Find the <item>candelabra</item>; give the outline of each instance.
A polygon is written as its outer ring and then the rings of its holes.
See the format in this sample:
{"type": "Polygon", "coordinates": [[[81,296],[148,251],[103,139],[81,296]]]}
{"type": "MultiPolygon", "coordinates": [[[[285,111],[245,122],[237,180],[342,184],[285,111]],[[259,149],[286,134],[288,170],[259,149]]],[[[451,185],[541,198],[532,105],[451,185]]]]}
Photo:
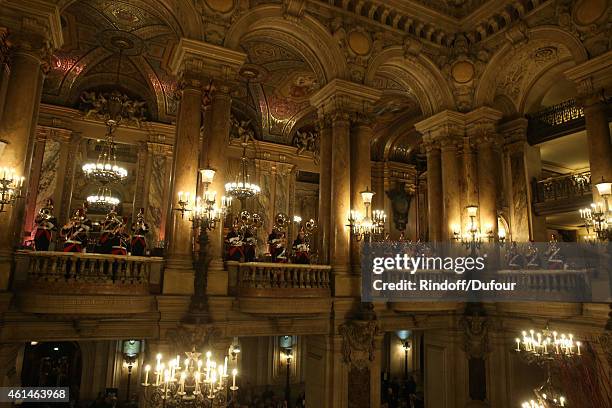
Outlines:
{"type": "Polygon", "coordinates": [[[7,211],[3,208],[8,205],[12,205],[16,199],[21,198],[21,192],[24,181],[24,177],[20,177],[16,175],[14,170],[9,168],[2,168],[2,178],[0,178],[0,213],[7,211]]]}
{"type": "Polygon", "coordinates": [[[350,215],[348,219],[350,231],[353,238],[357,241],[365,240],[368,241],[384,239],[386,234],[385,233],[386,216],[383,210],[370,210],[372,202],[372,199],[375,193],[366,188],[366,190],[360,192],[365,209],[365,216],[355,210],[351,210],[350,215]]]}
{"type": "Polygon", "coordinates": [[[119,198],[114,197],[110,189],[106,186],[101,186],[98,190],[96,194],[89,195],[86,200],[90,209],[97,209],[101,211],[107,211],[112,208],[118,205],[120,202],[119,198]]]}
{"type": "Polygon", "coordinates": [[[248,165],[248,160],[246,154],[246,148],[248,144],[246,138],[241,144],[243,148],[240,165],[240,171],[235,182],[232,182],[225,184],[226,193],[230,196],[238,199],[242,202],[248,198],[252,197],[260,193],[261,189],[258,185],[249,181],[249,177],[247,169],[248,165]]]}
{"type": "Polygon", "coordinates": [[[205,354],[206,358],[205,363],[200,359],[201,353],[194,351],[184,353],[186,357],[182,362],[179,355],[167,362],[162,362],[162,354],[157,354],[155,368],[151,375],[151,366],[146,364],[144,381],[141,385],[144,389],[144,393],[146,404],[153,407],[166,406],[174,408],[190,407],[199,408],[225,407],[230,405],[235,398],[235,394],[238,389],[236,385],[237,370],[233,369],[231,373],[231,383],[228,374],[228,359],[226,355],[223,365],[211,360],[212,355],[210,351],[205,354]],[[227,398],[230,391],[232,396],[227,398]]]}
{"type": "Polygon", "coordinates": [[[584,222],[588,234],[592,229],[599,241],[610,241],[612,238],[612,211],[609,205],[608,200],[611,194],[612,187],[612,183],[608,182],[606,183],[602,177],[602,181],[596,185],[599,194],[603,200],[602,202],[594,203],[591,204],[590,208],[584,208],[579,210],[581,218],[584,222]]]}
{"type": "Polygon", "coordinates": [[[204,186],[202,197],[196,197],[192,207],[192,198],[190,192],[178,192],[178,207],[173,209],[181,214],[182,219],[187,211],[193,213],[189,219],[192,223],[194,228],[203,231],[210,231],[214,230],[221,218],[221,215],[225,213],[231,204],[231,197],[227,197],[223,196],[221,200],[222,205],[220,209],[216,207],[216,192],[208,189],[213,180],[215,175],[215,170],[208,168],[199,170],[201,181],[204,186]]]}

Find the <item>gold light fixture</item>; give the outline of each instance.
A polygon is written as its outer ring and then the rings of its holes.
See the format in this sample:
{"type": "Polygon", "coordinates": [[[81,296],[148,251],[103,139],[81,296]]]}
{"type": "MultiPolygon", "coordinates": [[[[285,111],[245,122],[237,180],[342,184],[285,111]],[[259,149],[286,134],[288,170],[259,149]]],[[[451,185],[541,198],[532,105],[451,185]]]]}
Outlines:
{"type": "Polygon", "coordinates": [[[612,238],[612,211],[610,208],[608,201],[612,193],[612,183],[604,181],[603,176],[601,182],[595,185],[599,194],[603,201],[597,202],[593,202],[589,208],[584,208],[579,210],[579,214],[585,225],[588,234],[592,230],[597,239],[601,241],[610,241],[612,238]]]}
{"type": "Polygon", "coordinates": [[[108,119],[107,124],[108,130],[106,134],[106,139],[101,148],[101,151],[96,162],[88,162],[82,166],[82,170],[87,178],[92,181],[102,185],[107,185],[123,181],[127,178],[128,173],[126,169],[117,165],[116,154],[116,147],[113,134],[118,122],[108,119]]]}
{"type": "Polygon", "coordinates": [[[376,194],[367,187],[366,190],[360,192],[363,204],[365,208],[365,215],[362,215],[358,210],[351,210],[348,220],[351,234],[356,241],[366,240],[370,241],[384,239],[386,234],[385,235],[386,214],[381,210],[371,210],[372,198],[376,194]]]}
{"type": "Polygon", "coordinates": [[[5,206],[13,204],[17,198],[21,198],[21,192],[24,182],[24,178],[17,175],[15,169],[3,167],[1,171],[0,186],[0,213],[6,211],[5,206]]]}
{"type": "Polygon", "coordinates": [[[182,361],[179,355],[169,361],[162,362],[162,354],[157,354],[155,367],[152,371],[151,365],[146,365],[144,369],[144,381],[142,385],[147,406],[180,407],[188,405],[197,408],[209,408],[227,405],[228,390],[231,391],[231,400],[235,399],[235,392],[239,389],[236,385],[237,369],[231,370],[231,380],[228,371],[228,356],[224,358],[223,363],[211,360],[212,354],[209,350],[205,355],[205,362],[200,357],[202,353],[193,351],[184,353],[185,357],[182,361]]]}

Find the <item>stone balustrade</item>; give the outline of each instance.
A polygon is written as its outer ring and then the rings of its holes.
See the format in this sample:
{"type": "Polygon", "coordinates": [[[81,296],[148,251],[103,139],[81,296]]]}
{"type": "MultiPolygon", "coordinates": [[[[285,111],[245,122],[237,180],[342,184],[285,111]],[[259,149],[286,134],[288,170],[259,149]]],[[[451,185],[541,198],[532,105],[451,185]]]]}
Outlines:
{"type": "Polygon", "coordinates": [[[591,301],[592,295],[592,285],[588,270],[504,270],[496,272],[496,278],[503,283],[516,283],[516,287],[521,289],[506,295],[507,300],[519,299],[523,300],[546,301],[577,302],[587,302],[591,301]]]}
{"type": "Polygon", "coordinates": [[[244,313],[277,315],[316,314],[328,312],[331,304],[331,265],[312,265],[254,262],[250,263],[226,262],[229,273],[230,289],[237,295],[239,308],[244,313]],[[270,302],[271,297],[274,301],[270,302]]]}
{"type": "Polygon", "coordinates": [[[17,261],[17,276],[21,275],[22,285],[27,290],[33,289],[70,291],[71,287],[78,287],[79,291],[92,291],[96,293],[119,293],[123,291],[131,293],[149,293],[152,268],[160,269],[163,258],[151,257],[125,256],[88,253],[69,253],[50,251],[45,252],[25,251],[18,251],[16,255],[17,261]]]}

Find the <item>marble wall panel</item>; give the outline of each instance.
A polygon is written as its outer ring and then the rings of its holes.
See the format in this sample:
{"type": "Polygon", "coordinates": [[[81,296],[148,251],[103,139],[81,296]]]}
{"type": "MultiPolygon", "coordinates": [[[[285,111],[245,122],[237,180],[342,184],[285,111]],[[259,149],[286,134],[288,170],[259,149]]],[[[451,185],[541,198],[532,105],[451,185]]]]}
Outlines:
{"type": "Polygon", "coordinates": [[[150,228],[150,232],[148,238],[150,248],[156,246],[161,239],[160,232],[162,227],[163,213],[165,206],[163,200],[168,177],[167,170],[169,168],[168,163],[172,158],[162,155],[152,155],[151,162],[151,172],[148,199],[147,201],[148,205],[145,212],[147,222],[150,228]]]}
{"type": "Polygon", "coordinates": [[[55,196],[60,160],[60,152],[61,146],[59,142],[51,139],[47,139],[44,145],[44,152],[37,192],[36,203],[36,212],[45,205],[48,198],[52,198],[57,206],[58,197],[55,196]]]}

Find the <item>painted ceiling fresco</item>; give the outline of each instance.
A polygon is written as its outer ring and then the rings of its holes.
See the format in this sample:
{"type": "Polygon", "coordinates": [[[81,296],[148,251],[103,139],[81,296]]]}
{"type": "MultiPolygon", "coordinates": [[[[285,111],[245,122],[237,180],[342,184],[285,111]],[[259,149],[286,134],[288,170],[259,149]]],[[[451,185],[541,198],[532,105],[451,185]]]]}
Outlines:
{"type": "Polygon", "coordinates": [[[73,3],[62,16],[65,45],[52,56],[51,69],[45,81],[43,95],[43,102],[69,106],[78,107],[82,91],[118,89],[130,96],[147,101],[147,117],[152,120],[167,122],[173,121],[177,111],[176,82],[168,71],[167,64],[172,48],[178,41],[178,29],[174,21],[167,21],[162,11],[157,11],[139,0],[122,1],[114,0],[90,0],[73,3]]]}

